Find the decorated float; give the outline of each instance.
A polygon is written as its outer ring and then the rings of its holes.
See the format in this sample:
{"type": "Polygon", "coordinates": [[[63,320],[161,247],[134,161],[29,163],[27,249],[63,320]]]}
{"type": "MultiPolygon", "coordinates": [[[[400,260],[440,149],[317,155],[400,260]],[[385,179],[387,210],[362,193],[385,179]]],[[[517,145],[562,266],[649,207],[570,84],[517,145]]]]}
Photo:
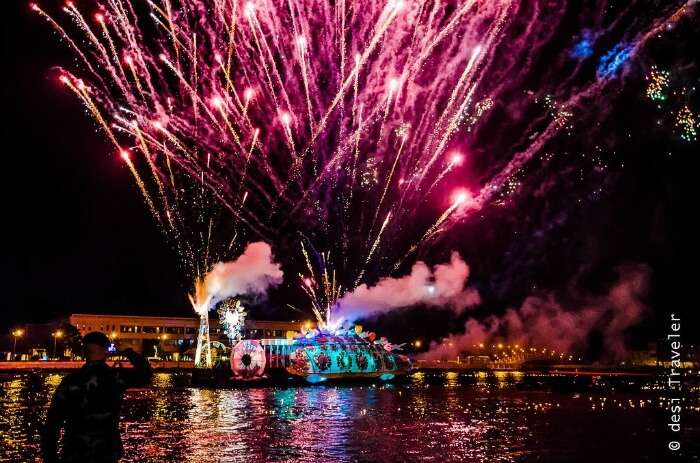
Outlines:
{"type": "MultiPolygon", "coordinates": [[[[249,339],[244,336],[245,310],[239,300],[229,299],[220,304],[218,313],[221,325],[230,342],[229,361],[233,382],[252,382],[272,378],[300,378],[312,384],[332,380],[369,378],[387,381],[410,371],[411,365],[408,357],[399,353],[403,346],[391,344],[385,337],[377,338],[374,332],[365,332],[360,325],[345,326],[338,323],[334,325],[319,319],[316,327],[302,327],[298,333],[289,332],[286,338],[249,339]]],[[[213,366],[210,359],[211,345],[206,327],[200,331],[198,343],[197,369],[211,371],[213,366]]]]}
{"type": "Polygon", "coordinates": [[[269,375],[278,376],[285,374],[292,377],[302,378],[311,383],[319,383],[327,380],[373,378],[385,381],[408,372],[411,367],[409,358],[396,352],[399,347],[391,344],[384,338],[376,339],[374,333],[364,333],[359,326],[348,330],[337,330],[333,333],[316,329],[299,332],[291,339],[266,339],[254,340],[242,339],[233,346],[230,358],[234,380],[252,380],[265,378],[269,375]]]}
{"type": "MultiPolygon", "coordinates": [[[[240,301],[233,297],[221,301],[217,306],[220,323],[230,342],[230,366],[233,380],[241,382],[256,381],[268,378],[301,378],[313,384],[330,380],[370,378],[387,381],[410,370],[412,366],[408,357],[399,353],[404,345],[391,344],[385,337],[377,337],[375,333],[363,331],[362,327],[346,321],[341,317],[333,317],[343,290],[337,286],[334,272],[329,278],[326,262],[327,255],[320,254],[319,285],[316,278],[301,276],[301,287],[310,299],[312,311],[316,318],[316,326],[306,325],[297,332],[289,331],[286,338],[251,339],[245,337],[245,324],[246,312],[240,301]]],[[[200,281],[196,286],[196,294],[190,297],[195,311],[202,316],[195,358],[195,364],[198,369],[212,371],[213,359],[207,314],[212,303],[212,297],[204,283],[200,281]]],[[[302,248],[309,270],[314,272],[303,244],[302,248]]]]}

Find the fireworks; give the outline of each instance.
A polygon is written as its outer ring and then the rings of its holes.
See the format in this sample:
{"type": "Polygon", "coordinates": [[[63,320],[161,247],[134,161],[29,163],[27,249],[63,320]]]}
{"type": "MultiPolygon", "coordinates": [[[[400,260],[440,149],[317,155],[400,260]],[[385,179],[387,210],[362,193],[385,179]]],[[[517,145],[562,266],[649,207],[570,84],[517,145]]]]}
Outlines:
{"type": "Polygon", "coordinates": [[[698,120],[690,104],[696,90],[695,86],[683,85],[682,72],[673,82],[681,84],[672,86],[672,75],[670,71],[659,69],[656,65],[652,65],[651,69],[645,77],[647,84],[645,91],[645,96],[655,103],[656,108],[661,111],[655,121],[658,126],[663,127],[669,132],[669,136],[678,137],[685,142],[696,142],[697,136],[698,120]]]}
{"type": "Polygon", "coordinates": [[[402,139],[407,137],[410,129],[410,124],[405,123],[401,123],[395,130],[395,133],[397,138],[402,138],[402,139]]]}
{"type": "Polygon", "coordinates": [[[583,59],[591,57],[594,54],[593,47],[596,38],[594,33],[590,30],[584,30],[581,37],[579,39],[574,45],[570,52],[570,56],[574,58],[583,59]]]}
{"type": "Polygon", "coordinates": [[[475,104],[475,117],[478,118],[482,116],[485,112],[492,108],[494,104],[492,98],[487,97],[475,104]]]}
{"type": "Polygon", "coordinates": [[[342,322],[342,319],[333,319],[332,312],[338,300],[346,291],[338,281],[330,259],[330,253],[318,253],[314,250],[314,261],[317,265],[313,264],[302,240],[301,249],[309,275],[299,275],[301,282],[300,288],[308,297],[311,303],[311,309],[317,319],[318,327],[325,331],[335,331],[342,322]]]}
{"type": "Polygon", "coordinates": [[[646,77],[648,84],[646,91],[647,97],[653,101],[664,101],[667,97],[666,93],[670,82],[670,72],[658,69],[656,66],[653,66],[650,72],[646,77]]]}
{"type": "Polygon", "coordinates": [[[240,341],[243,333],[245,318],[247,314],[244,308],[238,299],[230,298],[221,303],[217,311],[219,314],[222,326],[225,333],[233,345],[234,341],[240,341]]]}
{"type": "Polygon", "coordinates": [[[697,135],[698,121],[688,106],[684,106],[677,114],[676,119],[676,127],[680,132],[680,136],[684,141],[693,142],[697,140],[697,135]]]}
{"type": "MultiPolygon", "coordinates": [[[[347,286],[360,281],[373,261],[377,265],[411,253],[447,230],[454,221],[495,200],[510,179],[563,128],[570,129],[574,111],[583,99],[596,94],[634,54],[648,34],[662,26],[673,11],[663,11],[657,19],[628,32],[629,39],[596,58],[589,33],[575,49],[577,58],[597,60],[597,77],[562,74],[545,128],[526,125],[502,158],[484,172],[464,173],[463,160],[486,113],[496,105],[507,109],[515,87],[523,86],[530,68],[513,70],[514,63],[533,63],[533,44],[556,27],[550,20],[533,20],[523,29],[509,2],[337,1],[301,0],[294,2],[215,0],[147,1],[109,0],[96,11],[84,11],[82,6],[68,2],[59,17],[31,5],[77,56],[74,68],[61,70],[59,81],[80,100],[130,170],[151,212],[199,277],[232,249],[237,240],[263,239],[277,244],[292,232],[303,232],[333,251],[340,275],[322,277],[324,301],[317,303],[319,312],[338,295],[341,281],[347,286]],[[443,204],[464,176],[481,182],[474,195],[457,195],[443,212],[431,205],[443,204]],[[223,220],[220,207],[234,218],[223,220]],[[502,77],[490,80],[490,71],[502,77]]],[[[695,122],[688,115],[678,121],[686,137],[695,134],[695,122]]],[[[306,276],[313,283],[302,285],[315,297],[317,279],[306,276]]],[[[571,60],[570,50],[561,49],[562,59],[571,60]]],[[[374,276],[391,268],[378,268],[374,276]]]]}
{"type": "Polygon", "coordinates": [[[613,76],[616,72],[622,68],[632,55],[633,46],[621,43],[616,45],[601,57],[599,63],[597,70],[598,76],[604,78],[613,76]]]}
{"type": "Polygon", "coordinates": [[[535,101],[540,102],[547,111],[554,122],[559,128],[569,131],[574,127],[571,121],[573,117],[573,113],[564,105],[557,102],[552,94],[547,94],[540,100],[535,101]]]}
{"type": "Polygon", "coordinates": [[[493,107],[494,103],[490,97],[486,97],[475,104],[474,107],[473,114],[470,114],[467,109],[463,117],[463,119],[467,127],[467,131],[471,131],[473,127],[477,124],[482,116],[493,107]]]}

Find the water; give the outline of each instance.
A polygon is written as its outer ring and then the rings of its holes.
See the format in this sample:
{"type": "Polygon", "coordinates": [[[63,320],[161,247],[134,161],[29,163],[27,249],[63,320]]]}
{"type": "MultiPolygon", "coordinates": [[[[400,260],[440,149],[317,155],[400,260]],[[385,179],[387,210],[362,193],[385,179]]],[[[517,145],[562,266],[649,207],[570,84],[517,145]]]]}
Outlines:
{"type": "MultiPolygon", "coordinates": [[[[606,389],[582,393],[560,393],[518,390],[521,375],[472,381],[453,373],[430,375],[415,372],[404,383],[276,388],[204,389],[190,387],[187,375],[157,372],[151,388],[128,391],[123,408],[123,437],[126,462],[317,462],[465,461],[470,462],[610,462],[700,461],[700,405],[695,399],[683,413],[682,453],[674,461],[664,457],[666,412],[663,392],[647,391],[625,394],[606,389]]],[[[62,377],[56,373],[37,377],[22,375],[0,376],[0,461],[35,461],[38,453],[38,432],[50,395],[62,377]]]]}

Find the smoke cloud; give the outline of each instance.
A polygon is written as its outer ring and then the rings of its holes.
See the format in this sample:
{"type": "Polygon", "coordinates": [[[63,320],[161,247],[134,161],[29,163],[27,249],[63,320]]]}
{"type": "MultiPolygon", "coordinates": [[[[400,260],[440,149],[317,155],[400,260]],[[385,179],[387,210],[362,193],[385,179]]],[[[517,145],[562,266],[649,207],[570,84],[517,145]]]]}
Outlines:
{"type": "Polygon", "coordinates": [[[242,295],[264,295],[268,289],[281,283],[284,275],[279,263],[274,262],[270,245],[264,242],[254,242],[247,245],[243,253],[234,261],[217,263],[196,286],[196,296],[193,303],[195,309],[200,315],[207,312],[209,308],[218,302],[227,298],[242,295]]]}
{"type": "Polygon", "coordinates": [[[361,318],[369,318],[421,304],[449,308],[459,314],[466,308],[480,303],[480,296],[474,288],[465,288],[469,275],[469,268],[457,252],[453,252],[449,263],[436,265],[432,269],[422,261],[416,262],[412,268],[410,274],[399,278],[383,278],[372,287],[362,284],[339,300],[335,315],[351,322],[361,318]]]}
{"type": "Polygon", "coordinates": [[[462,352],[475,350],[472,346],[498,339],[521,345],[542,346],[566,352],[576,351],[585,348],[589,336],[594,330],[602,334],[604,354],[615,359],[622,359],[626,353],[624,330],[640,322],[647,309],[641,299],[646,294],[650,272],[647,266],[634,266],[619,269],[619,279],[603,297],[584,297],[572,307],[567,308],[551,294],[544,297],[529,296],[518,309],[508,309],[502,317],[492,316],[481,322],[472,318],[466,321],[464,334],[451,335],[440,342],[431,344],[431,349],[422,356],[427,359],[441,359],[454,358],[462,352]]]}

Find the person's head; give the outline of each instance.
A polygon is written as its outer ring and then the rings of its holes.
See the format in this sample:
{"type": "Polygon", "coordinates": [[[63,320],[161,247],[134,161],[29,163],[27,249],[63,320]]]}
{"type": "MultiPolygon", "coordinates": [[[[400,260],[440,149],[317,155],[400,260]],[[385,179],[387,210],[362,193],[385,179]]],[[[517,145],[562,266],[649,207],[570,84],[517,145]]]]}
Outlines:
{"type": "Polygon", "coordinates": [[[87,361],[102,361],[106,360],[108,353],[108,349],[110,345],[110,342],[108,338],[104,333],[98,332],[90,332],[83,337],[83,349],[85,357],[87,361]]]}

